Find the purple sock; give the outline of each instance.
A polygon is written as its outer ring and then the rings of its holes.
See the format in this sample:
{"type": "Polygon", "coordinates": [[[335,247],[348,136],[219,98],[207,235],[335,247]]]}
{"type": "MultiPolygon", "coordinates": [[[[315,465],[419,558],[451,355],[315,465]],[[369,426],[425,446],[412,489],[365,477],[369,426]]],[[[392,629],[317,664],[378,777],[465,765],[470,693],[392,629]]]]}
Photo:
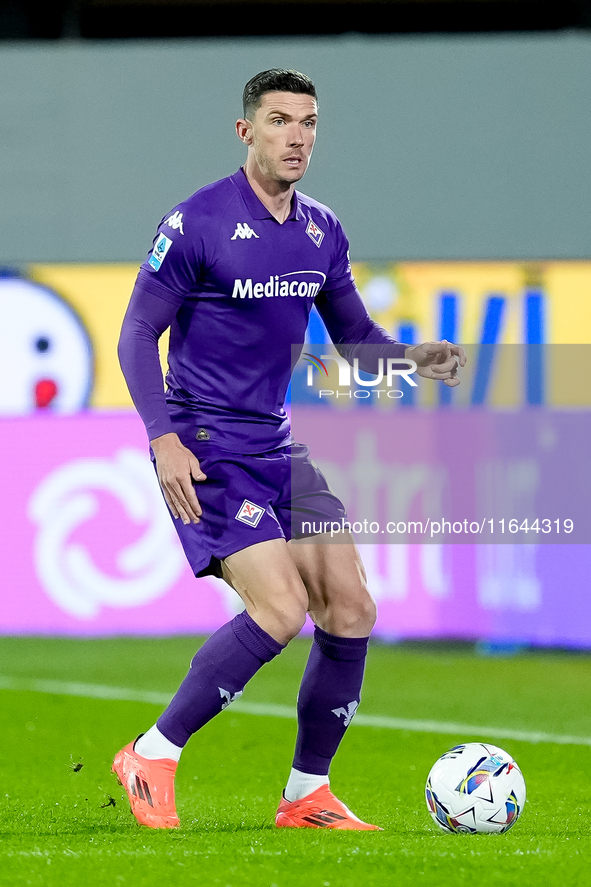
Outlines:
{"type": "Polygon", "coordinates": [[[269,635],[244,611],[213,634],[198,651],[192,660],[190,670],[167,708],[157,722],[158,729],[169,741],[182,748],[191,736],[242,693],[244,686],[264,664],[280,653],[283,647],[269,635]]]}
{"type": "Polygon", "coordinates": [[[331,635],[316,626],[314,641],[303,677],[298,698],[298,732],[293,767],[301,772],[319,775],[327,775],[333,758],[348,726],[359,704],[369,638],[344,638],[331,635]]]}

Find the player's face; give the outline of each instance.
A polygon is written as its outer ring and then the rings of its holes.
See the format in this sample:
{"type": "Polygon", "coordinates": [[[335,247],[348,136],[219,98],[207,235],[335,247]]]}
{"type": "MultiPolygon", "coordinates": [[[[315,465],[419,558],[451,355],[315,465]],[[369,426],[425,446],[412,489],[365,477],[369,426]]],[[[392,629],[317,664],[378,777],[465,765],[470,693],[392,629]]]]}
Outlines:
{"type": "Polygon", "coordinates": [[[260,173],[265,179],[288,185],[295,183],[301,179],[308,166],[316,138],[317,104],[313,97],[305,94],[282,92],[269,92],[262,97],[261,104],[257,109],[253,121],[249,121],[249,147],[260,173]]]}

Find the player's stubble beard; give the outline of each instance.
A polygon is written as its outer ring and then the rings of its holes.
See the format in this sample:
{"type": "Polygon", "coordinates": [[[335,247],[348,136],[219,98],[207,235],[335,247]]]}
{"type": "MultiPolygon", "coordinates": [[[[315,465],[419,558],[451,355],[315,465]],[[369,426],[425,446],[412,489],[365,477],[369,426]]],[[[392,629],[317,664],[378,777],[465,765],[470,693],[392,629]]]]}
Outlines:
{"type": "MultiPolygon", "coordinates": [[[[298,182],[302,179],[309,165],[312,149],[307,156],[300,150],[294,150],[293,153],[301,156],[303,161],[302,168],[294,171],[297,175],[288,177],[285,176],[282,169],[282,159],[274,157],[266,152],[260,142],[255,139],[253,145],[255,162],[263,178],[270,182],[275,182],[279,186],[278,191],[287,191],[298,182]]],[[[283,154],[287,153],[287,149],[281,153],[283,154]]]]}

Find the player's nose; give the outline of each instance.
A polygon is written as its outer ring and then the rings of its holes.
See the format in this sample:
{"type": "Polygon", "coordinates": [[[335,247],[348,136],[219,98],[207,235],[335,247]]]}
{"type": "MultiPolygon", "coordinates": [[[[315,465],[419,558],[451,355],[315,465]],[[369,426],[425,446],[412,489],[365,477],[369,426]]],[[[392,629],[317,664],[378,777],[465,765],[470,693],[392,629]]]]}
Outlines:
{"type": "Polygon", "coordinates": [[[302,146],[304,143],[304,139],[303,134],[299,127],[295,126],[289,131],[288,137],[288,143],[290,147],[302,146]]]}

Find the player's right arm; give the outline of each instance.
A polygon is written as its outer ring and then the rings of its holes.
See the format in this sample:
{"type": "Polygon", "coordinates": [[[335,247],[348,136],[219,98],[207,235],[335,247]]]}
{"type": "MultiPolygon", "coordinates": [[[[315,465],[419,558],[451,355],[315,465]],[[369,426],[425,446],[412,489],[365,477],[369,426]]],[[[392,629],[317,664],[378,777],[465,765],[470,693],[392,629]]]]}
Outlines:
{"type": "Polygon", "coordinates": [[[163,378],[159,358],[158,341],[163,332],[170,326],[195,280],[194,244],[183,234],[173,239],[168,237],[174,231],[162,221],[160,228],[165,228],[167,236],[160,229],[155,239],[153,251],[139,273],[122,326],[118,349],[120,364],[134,403],[145,425],[155,458],[158,476],[165,499],[174,517],[186,524],[199,521],[202,511],[192,482],[206,479],[195,455],[183,445],[173,429],[165,399],[163,378]],[[163,237],[168,243],[158,261],[154,260],[159,242],[163,237]]]}
{"type": "Polygon", "coordinates": [[[156,461],[157,473],[164,496],[173,516],[181,519],[183,523],[198,522],[202,512],[192,481],[200,481],[206,479],[196,457],[183,445],[172,427],[164,395],[164,386],[158,351],[158,341],[163,332],[169,327],[177,312],[178,306],[145,290],[139,282],[135,285],[123,323],[118,348],[119,360],[135,406],[145,424],[156,461]]]}

